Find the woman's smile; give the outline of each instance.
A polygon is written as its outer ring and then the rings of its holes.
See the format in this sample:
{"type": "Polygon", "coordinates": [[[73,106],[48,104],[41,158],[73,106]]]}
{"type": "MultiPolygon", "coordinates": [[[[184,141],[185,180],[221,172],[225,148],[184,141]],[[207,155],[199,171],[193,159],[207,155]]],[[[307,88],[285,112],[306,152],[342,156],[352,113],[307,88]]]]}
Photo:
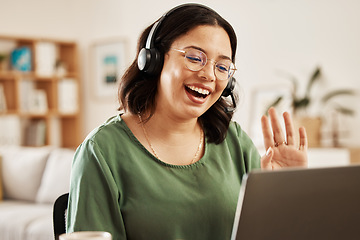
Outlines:
{"type": "Polygon", "coordinates": [[[185,90],[189,99],[195,103],[199,103],[200,104],[204,103],[211,93],[212,90],[206,87],[203,87],[195,85],[185,85],[185,90]]]}

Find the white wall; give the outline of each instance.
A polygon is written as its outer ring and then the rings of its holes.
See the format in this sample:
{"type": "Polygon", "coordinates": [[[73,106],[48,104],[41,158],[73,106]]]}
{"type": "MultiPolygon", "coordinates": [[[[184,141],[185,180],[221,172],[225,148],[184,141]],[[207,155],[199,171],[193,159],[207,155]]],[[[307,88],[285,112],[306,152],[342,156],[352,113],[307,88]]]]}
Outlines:
{"type": "MultiPolygon", "coordinates": [[[[322,84],[316,85],[315,94],[322,95],[330,89],[340,88],[350,88],[359,90],[360,86],[360,29],[358,25],[360,18],[357,12],[360,8],[360,2],[355,0],[338,1],[334,0],[314,0],[297,1],[281,0],[263,1],[242,0],[239,5],[237,17],[232,16],[228,19],[236,24],[235,28],[238,34],[239,42],[237,65],[240,69],[238,76],[245,93],[245,99],[242,107],[243,111],[239,111],[237,115],[244,123],[248,121],[241,114],[249,112],[250,100],[249,91],[256,86],[279,83],[288,84],[288,80],[279,74],[279,70],[291,73],[305,84],[316,65],[321,66],[323,71],[322,84]]],[[[360,121],[360,111],[359,98],[341,99],[357,111],[357,118],[345,118],[342,129],[348,137],[344,139],[343,144],[360,145],[360,132],[357,126],[360,121]]],[[[244,126],[249,127],[249,122],[244,126]]]]}
{"type": "MultiPolygon", "coordinates": [[[[316,65],[321,65],[324,73],[323,82],[318,87],[319,91],[341,87],[360,89],[360,30],[358,26],[360,16],[357,12],[360,8],[360,0],[304,0],[300,1],[290,0],[230,0],[225,3],[217,0],[208,1],[199,1],[215,9],[232,24],[238,36],[238,49],[236,65],[239,70],[235,75],[241,88],[239,88],[242,98],[235,119],[241,123],[245,129],[249,131],[251,105],[250,96],[253,90],[261,85],[278,82],[288,84],[287,80],[279,76],[277,71],[282,70],[293,74],[305,82],[316,65]]],[[[31,0],[0,0],[0,35],[39,36],[75,40],[79,42],[83,85],[84,135],[115,113],[117,106],[115,92],[113,99],[101,100],[94,97],[92,89],[91,58],[90,52],[92,44],[109,38],[118,37],[126,38],[128,42],[128,63],[130,63],[135,55],[137,39],[143,29],[169,9],[184,1],[146,0],[131,1],[111,0],[31,0]]],[[[344,142],[353,145],[360,145],[360,131],[357,127],[360,117],[359,98],[346,102],[358,111],[356,118],[346,119],[346,130],[351,130],[344,142]]]]}

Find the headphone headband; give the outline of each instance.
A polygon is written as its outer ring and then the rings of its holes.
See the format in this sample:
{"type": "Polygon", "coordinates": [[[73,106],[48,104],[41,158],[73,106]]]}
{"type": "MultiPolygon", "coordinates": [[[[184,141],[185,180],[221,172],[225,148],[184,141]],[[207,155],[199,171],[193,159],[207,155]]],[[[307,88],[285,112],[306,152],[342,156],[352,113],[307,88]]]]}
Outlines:
{"type": "Polygon", "coordinates": [[[177,10],[184,7],[191,6],[195,6],[200,7],[213,11],[212,9],[204,5],[193,3],[187,3],[175,7],[171,9],[167,12],[163,14],[161,18],[156,22],[154,24],[151,29],[147,38],[146,44],[145,47],[147,49],[155,48],[155,37],[154,37],[159,27],[165,18],[170,15],[177,10]]]}
{"type": "Polygon", "coordinates": [[[191,3],[186,3],[188,4],[183,4],[175,7],[170,10],[164,14],[162,16],[159,20],[154,23],[148,35],[145,46],[140,51],[138,55],[138,66],[139,70],[148,74],[149,75],[154,75],[158,74],[161,70],[163,63],[163,56],[155,46],[155,37],[159,27],[166,17],[170,15],[175,11],[181,8],[188,6],[195,6],[207,9],[213,11],[213,10],[203,5],[199,4],[191,3]]]}

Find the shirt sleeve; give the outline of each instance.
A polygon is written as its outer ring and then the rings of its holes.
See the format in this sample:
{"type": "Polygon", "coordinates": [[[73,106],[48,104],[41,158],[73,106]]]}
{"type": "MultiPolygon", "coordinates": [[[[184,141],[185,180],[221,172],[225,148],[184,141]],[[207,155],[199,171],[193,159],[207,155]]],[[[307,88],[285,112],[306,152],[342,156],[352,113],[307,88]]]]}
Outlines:
{"type": "Polygon", "coordinates": [[[120,208],[120,191],[114,179],[111,171],[106,161],[106,158],[96,143],[89,139],[80,145],[75,154],[72,168],[71,177],[67,222],[67,232],[82,231],[106,231],[111,233],[114,240],[126,239],[126,235],[124,223],[120,208]]]}
{"type": "Polygon", "coordinates": [[[252,170],[261,168],[261,157],[258,151],[258,150],[251,139],[244,130],[243,131],[239,124],[235,122],[236,129],[239,141],[240,141],[240,147],[242,150],[245,172],[248,173],[252,170]]]}

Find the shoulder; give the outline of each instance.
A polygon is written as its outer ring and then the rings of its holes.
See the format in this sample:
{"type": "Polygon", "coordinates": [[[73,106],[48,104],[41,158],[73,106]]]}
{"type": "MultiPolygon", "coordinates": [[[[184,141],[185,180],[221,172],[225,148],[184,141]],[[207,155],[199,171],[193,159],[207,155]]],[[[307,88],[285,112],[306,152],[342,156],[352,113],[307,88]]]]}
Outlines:
{"type": "Polygon", "coordinates": [[[122,119],[120,115],[110,118],[102,124],[91,131],[85,139],[77,149],[74,160],[83,165],[89,164],[102,165],[109,165],[109,167],[117,163],[121,158],[123,162],[127,155],[134,152],[139,149],[138,142],[125,123],[122,119]]]}
{"type": "Polygon", "coordinates": [[[112,130],[117,129],[115,128],[121,127],[122,123],[121,125],[122,120],[120,116],[121,115],[117,115],[112,117],[107,120],[102,124],[95,128],[89,133],[85,139],[85,141],[90,140],[94,141],[95,140],[104,135],[106,135],[112,132],[112,130]]]}
{"type": "Polygon", "coordinates": [[[90,132],[85,139],[83,143],[90,142],[101,145],[104,144],[108,144],[112,142],[116,142],[121,141],[128,139],[133,136],[123,120],[122,121],[121,115],[117,115],[110,118],[102,124],[97,127],[90,132]]]}
{"type": "Polygon", "coordinates": [[[231,121],[229,127],[225,141],[231,153],[235,158],[239,159],[243,159],[246,167],[247,171],[253,168],[260,168],[260,156],[256,147],[251,139],[238,123],[231,121]]]}
{"type": "Polygon", "coordinates": [[[87,136],[79,147],[80,148],[88,150],[95,151],[95,149],[99,149],[102,152],[107,152],[107,151],[111,152],[115,150],[115,149],[119,149],[123,148],[127,146],[129,142],[134,142],[134,136],[130,130],[122,119],[120,115],[117,115],[110,118],[102,124],[91,131],[87,136]]]}
{"type": "Polygon", "coordinates": [[[253,145],[252,141],[245,131],[242,129],[239,123],[232,121],[231,121],[229,125],[229,126],[226,139],[230,138],[232,141],[235,138],[241,141],[243,144],[246,143],[253,145]]]}

